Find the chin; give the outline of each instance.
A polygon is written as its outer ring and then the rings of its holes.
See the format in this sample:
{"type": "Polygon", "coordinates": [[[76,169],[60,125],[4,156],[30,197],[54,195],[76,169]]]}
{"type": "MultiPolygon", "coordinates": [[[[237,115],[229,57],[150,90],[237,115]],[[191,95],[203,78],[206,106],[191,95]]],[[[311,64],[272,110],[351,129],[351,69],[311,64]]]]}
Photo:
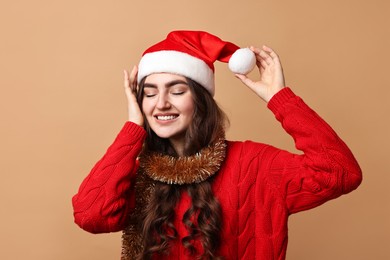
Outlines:
{"type": "Polygon", "coordinates": [[[163,139],[168,139],[172,136],[169,134],[162,134],[164,133],[155,132],[157,136],[163,139]]]}
{"type": "Polygon", "coordinates": [[[158,137],[165,139],[169,139],[177,136],[176,134],[164,133],[155,132],[158,137]]]}
{"type": "Polygon", "coordinates": [[[161,131],[161,129],[160,129],[156,131],[152,129],[158,137],[165,139],[176,138],[184,138],[185,134],[185,131],[161,131]]]}

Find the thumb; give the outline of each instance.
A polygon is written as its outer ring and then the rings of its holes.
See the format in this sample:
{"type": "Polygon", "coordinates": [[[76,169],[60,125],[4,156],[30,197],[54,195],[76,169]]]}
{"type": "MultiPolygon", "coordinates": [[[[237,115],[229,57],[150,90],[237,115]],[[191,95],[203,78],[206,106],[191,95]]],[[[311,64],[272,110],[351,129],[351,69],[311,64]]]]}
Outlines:
{"type": "Polygon", "coordinates": [[[253,81],[245,75],[241,74],[235,74],[236,77],[241,80],[244,84],[252,89],[254,86],[255,82],[253,81]]]}

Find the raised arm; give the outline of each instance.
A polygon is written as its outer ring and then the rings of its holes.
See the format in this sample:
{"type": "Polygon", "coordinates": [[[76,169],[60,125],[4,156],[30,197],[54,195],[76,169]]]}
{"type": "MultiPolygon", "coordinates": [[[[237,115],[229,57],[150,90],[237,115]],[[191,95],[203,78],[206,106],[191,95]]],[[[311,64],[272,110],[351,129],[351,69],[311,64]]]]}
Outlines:
{"type": "Polygon", "coordinates": [[[128,102],[129,120],[124,126],[113,143],[108,149],[103,157],[98,161],[89,174],[82,183],[77,194],[72,198],[75,222],[83,229],[92,233],[113,232],[123,229],[129,212],[134,206],[134,196],[132,187],[138,166],[137,157],[141,150],[146,134],[142,127],[143,121],[142,115],[135,98],[137,69],[135,66],[130,75],[126,70],[124,73],[124,86],[128,102]]]}
{"type": "Polygon", "coordinates": [[[281,123],[283,127],[294,139],[296,148],[304,153],[302,154],[295,154],[275,148],[270,154],[272,154],[268,170],[270,183],[277,183],[277,187],[281,195],[285,200],[289,213],[293,213],[309,209],[322,204],[327,201],[349,192],[357,188],[360,184],[362,180],[361,170],[350,149],[324,120],[304,103],[302,99],[295,95],[289,88],[285,88],[274,96],[267,105],[274,113],[276,117],[281,123]]]}
{"type": "Polygon", "coordinates": [[[145,134],[143,128],[131,122],[127,122],[122,129],[113,143],[108,149],[106,153],[97,163],[82,183],[77,194],[73,198],[74,217],[77,224],[83,229],[89,232],[94,233],[113,232],[121,230],[126,221],[126,217],[133,206],[134,202],[134,197],[132,193],[132,187],[138,165],[136,159],[141,149],[145,134]]]}
{"type": "Polygon", "coordinates": [[[244,75],[236,75],[240,80],[266,102],[286,131],[293,137],[297,149],[303,151],[301,155],[291,153],[271,147],[265,155],[270,162],[267,169],[269,182],[274,184],[286,203],[289,213],[293,213],[315,207],[329,200],[351,191],[361,184],[362,177],[360,168],[351,151],[327,123],[303,102],[301,98],[295,95],[290,88],[285,87],[283,72],[279,56],[270,48],[264,45],[261,49],[250,47],[256,56],[260,75],[259,81],[254,81],[244,75]]]}

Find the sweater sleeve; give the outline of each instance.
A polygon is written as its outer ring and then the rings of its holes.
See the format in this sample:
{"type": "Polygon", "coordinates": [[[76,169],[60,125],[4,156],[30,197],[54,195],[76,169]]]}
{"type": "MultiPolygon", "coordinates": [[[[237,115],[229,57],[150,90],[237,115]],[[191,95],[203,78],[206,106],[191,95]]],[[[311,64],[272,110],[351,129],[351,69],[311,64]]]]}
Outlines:
{"type": "Polygon", "coordinates": [[[107,150],[104,156],[98,161],[89,174],[82,183],[77,193],[72,199],[75,222],[83,229],[92,233],[115,232],[123,229],[129,212],[134,206],[134,195],[132,190],[134,179],[138,166],[137,157],[141,150],[146,134],[143,128],[131,122],[126,122],[122,129],[111,146],[107,150]]]}
{"type": "Polygon", "coordinates": [[[278,121],[280,121],[284,129],[293,137],[297,149],[304,153],[300,155],[291,153],[282,150],[274,149],[273,154],[269,168],[271,182],[276,183],[280,193],[283,197],[286,203],[287,208],[290,214],[315,207],[329,200],[356,189],[360,184],[362,180],[361,170],[352,153],[346,145],[326,122],[304,103],[302,99],[295,95],[290,88],[284,88],[273,97],[268,104],[268,108],[274,113],[278,121]]]}

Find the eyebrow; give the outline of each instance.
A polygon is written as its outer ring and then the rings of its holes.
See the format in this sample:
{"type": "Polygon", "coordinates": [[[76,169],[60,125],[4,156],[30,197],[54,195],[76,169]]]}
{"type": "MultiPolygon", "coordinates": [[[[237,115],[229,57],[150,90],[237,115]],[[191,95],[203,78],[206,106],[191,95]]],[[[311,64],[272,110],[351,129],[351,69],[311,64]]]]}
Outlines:
{"type": "MultiPolygon", "coordinates": [[[[188,83],[186,81],[182,80],[172,80],[174,81],[167,82],[164,86],[168,88],[178,84],[183,84],[188,86],[188,83]]],[[[157,88],[157,85],[156,84],[148,83],[144,83],[144,88],[157,88]]]]}

